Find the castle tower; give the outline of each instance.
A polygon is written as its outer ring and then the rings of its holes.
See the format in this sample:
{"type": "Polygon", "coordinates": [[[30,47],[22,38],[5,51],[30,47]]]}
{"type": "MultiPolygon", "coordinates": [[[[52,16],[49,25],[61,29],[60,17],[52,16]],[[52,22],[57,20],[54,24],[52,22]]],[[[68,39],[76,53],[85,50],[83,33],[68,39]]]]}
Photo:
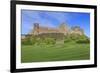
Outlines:
{"type": "Polygon", "coordinates": [[[34,35],[38,35],[39,33],[39,23],[34,23],[33,26],[34,26],[34,30],[33,31],[34,35]]]}
{"type": "Polygon", "coordinates": [[[84,34],[83,28],[82,30],[79,26],[75,26],[71,28],[71,34],[75,34],[82,35],[84,34]]]}
{"type": "Polygon", "coordinates": [[[67,35],[69,32],[68,26],[64,23],[62,23],[59,27],[60,32],[63,33],[65,34],[63,35],[67,35]]]}

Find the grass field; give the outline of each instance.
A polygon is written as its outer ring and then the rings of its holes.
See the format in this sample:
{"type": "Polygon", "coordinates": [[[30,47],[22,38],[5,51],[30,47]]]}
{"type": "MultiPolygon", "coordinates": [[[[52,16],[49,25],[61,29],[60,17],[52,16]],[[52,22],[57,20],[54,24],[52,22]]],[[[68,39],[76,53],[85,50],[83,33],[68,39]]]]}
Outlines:
{"type": "Polygon", "coordinates": [[[21,61],[22,63],[33,62],[38,62],[53,61],[62,61],[67,60],[65,61],[72,60],[85,60],[90,58],[90,47],[89,43],[84,44],[72,43],[65,43],[63,44],[62,44],[58,45],[60,44],[50,45],[22,45],[21,52],[21,61]]]}

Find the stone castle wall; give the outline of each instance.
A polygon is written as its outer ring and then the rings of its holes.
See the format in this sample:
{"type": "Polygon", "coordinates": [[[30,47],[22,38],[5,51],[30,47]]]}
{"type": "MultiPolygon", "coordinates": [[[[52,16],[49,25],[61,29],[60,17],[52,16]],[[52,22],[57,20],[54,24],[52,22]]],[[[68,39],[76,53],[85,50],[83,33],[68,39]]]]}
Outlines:
{"type": "Polygon", "coordinates": [[[73,29],[69,29],[69,27],[65,24],[64,23],[60,25],[60,26],[56,28],[44,27],[40,26],[37,22],[36,24],[35,22],[34,27],[31,33],[31,34],[38,35],[38,34],[51,33],[63,33],[64,35],[71,34],[77,34],[81,35],[84,34],[81,28],[79,27],[77,27],[73,29]]]}
{"type": "Polygon", "coordinates": [[[40,26],[37,22],[36,24],[35,22],[34,27],[30,33],[26,35],[21,36],[21,39],[23,39],[28,36],[32,36],[33,34],[33,36],[42,37],[47,36],[48,37],[52,37],[58,39],[56,38],[60,39],[63,39],[64,36],[72,34],[83,35],[84,33],[83,29],[79,28],[81,27],[76,27],[70,28],[65,24],[64,23],[59,26],[60,27],[54,28],[46,27],[40,26]]]}

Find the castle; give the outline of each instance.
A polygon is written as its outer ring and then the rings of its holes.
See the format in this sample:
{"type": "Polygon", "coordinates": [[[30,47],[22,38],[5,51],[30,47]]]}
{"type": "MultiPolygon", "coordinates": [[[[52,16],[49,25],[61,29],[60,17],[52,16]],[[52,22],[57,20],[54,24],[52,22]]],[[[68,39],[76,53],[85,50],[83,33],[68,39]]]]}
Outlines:
{"type": "MultiPolygon", "coordinates": [[[[83,28],[82,30],[80,27],[76,26],[69,28],[71,27],[69,27],[64,23],[63,23],[59,26],[55,28],[47,27],[40,26],[39,23],[34,23],[33,28],[29,34],[21,36],[23,40],[26,36],[32,36],[33,35],[42,37],[42,36],[46,35],[47,36],[51,36],[52,34],[53,38],[54,36],[58,36],[54,38],[61,37],[66,36],[71,34],[82,35],[84,34],[83,28]]],[[[58,39],[59,39],[60,38],[58,38],[58,39]]]]}
{"type": "Polygon", "coordinates": [[[46,33],[44,34],[49,33],[63,33],[65,35],[72,34],[76,34],[80,35],[84,34],[83,28],[82,30],[81,28],[77,26],[70,28],[64,23],[63,23],[59,26],[56,28],[44,27],[39,25],[39,23],[34,23],[34,27],[30,33],[30,34],[37,35],[42,34],[46,33]]]}

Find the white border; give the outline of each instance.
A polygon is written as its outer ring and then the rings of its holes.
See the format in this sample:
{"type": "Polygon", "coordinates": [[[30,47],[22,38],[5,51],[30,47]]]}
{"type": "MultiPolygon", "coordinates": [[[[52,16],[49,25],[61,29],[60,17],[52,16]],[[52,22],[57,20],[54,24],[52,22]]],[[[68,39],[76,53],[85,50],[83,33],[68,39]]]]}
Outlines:
{"type": "Polygon", "coordinates": [[[16,40],[17,38],[16,43],[16,68],[19,69],[28,68],[32,68],[47,67],[62,66],[66,66],[79,65],[94,64],[94,10],[92,9],[76,8],[62,7],[56,7],[46,6],[42,6],[28,5],[16,5],[16,40]],[[57,11],[62,11],[66,12],[64,11],[69,12],[67,11],[72,12],[81,12],[88,13],[86,12],[90,13],[90,31],[92,31],[90,34],[90,40],[91,44],[90,42],[90,49],[91,47],[90,52],[90,60],[86,60],[74,61],[63,61],[49,62],[40,62],[26,63],[21,63],[21,39],[20,41],[21,37],[21,34],[20,36],[21,32],[21,28],[20,30],[21,22],[21,9],[36,10],[42,10],[57,11]]]}

